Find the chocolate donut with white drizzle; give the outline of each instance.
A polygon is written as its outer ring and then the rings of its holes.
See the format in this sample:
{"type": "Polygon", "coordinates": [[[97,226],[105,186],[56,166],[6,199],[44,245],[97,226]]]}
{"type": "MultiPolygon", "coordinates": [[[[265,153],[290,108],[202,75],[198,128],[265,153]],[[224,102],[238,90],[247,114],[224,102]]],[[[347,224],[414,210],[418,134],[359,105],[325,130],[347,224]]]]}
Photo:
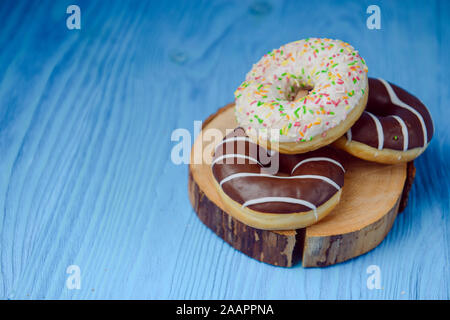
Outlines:
{"type": "Polygon", "coordinates": [[[217,189],[229,214],[242,222],[255,228],[271,230],[290,230],[305,227],[314,223],[326,216],[335,206],[339,201],[344,180],[344,174],[345,170],[336,151],[328,146],[312,152],[295,155],[289,155],[272,152],[271,159],[279,159],[279,170],[274,174],[264,172],[267,165],[262,164],[261,155],[267,154],[267,150],[251,141],[242,128],[238,128],[224,138],[216,148],[212,163],[212,170],[217,189]]]}
{"type": "Polygon", "coordinates": [[[390,164],[411,161],[422,153],[428,145],[434,133],[433,121],[429,112],[425,105],[417,98],[403,89],[382,79],[369,78],[369,93],[368,102],[365,110],[359,119],[345,135],[336,141],[334,145],[357,157],[371,161],[390,164]]]}

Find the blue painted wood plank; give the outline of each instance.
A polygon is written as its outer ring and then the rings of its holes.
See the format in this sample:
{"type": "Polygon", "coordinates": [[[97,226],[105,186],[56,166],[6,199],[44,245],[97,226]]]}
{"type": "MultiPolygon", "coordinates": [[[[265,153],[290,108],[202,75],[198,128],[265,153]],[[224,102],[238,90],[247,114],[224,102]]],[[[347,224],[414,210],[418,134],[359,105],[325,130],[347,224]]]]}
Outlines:
{"type": "Polygon", "coordinates": [[[374,1],[381,8],[382,30],[368,30],[366,25],[368,1],[311,2],[282,1],[77,1],[82,13],[82,30],[68,30],[65,25],[66,9],[71,1],[1,1],[0,11],[0,299],[97,299],[101,298],[198,299],[244,298],[253,299],[373,299],[449,299],[449,159],[450,155],[448,122],[450,111],[446,104],[450,99],[448,82],[450,30],[450,5],[448,1],[374,1]],[[185,127],[193,133],[193,121],[202,120],[233,99],[233,93],[251,66],[262,54],[285,43],[310,36],[323,36],[343,39],[353,44],[367,61],[370,75],[386,78],[414,93],[430,108],[436,127],[435,137],[425,154],[416,161],[417,173],[408,208],[398,218],[386,240],[373,251],[356,259],[323,269],[279,268],[257,262],[234,250],[211,232],[196,217],[187,199],[187,167],[170,162],[172,130],[185,127]],[[81,270],[81,290],[69,290],[66,286],[66,267],[77,264],[81,270]],[[366,268],[376,264],[381,268],[382,290],[368,290],[366,268]]]}

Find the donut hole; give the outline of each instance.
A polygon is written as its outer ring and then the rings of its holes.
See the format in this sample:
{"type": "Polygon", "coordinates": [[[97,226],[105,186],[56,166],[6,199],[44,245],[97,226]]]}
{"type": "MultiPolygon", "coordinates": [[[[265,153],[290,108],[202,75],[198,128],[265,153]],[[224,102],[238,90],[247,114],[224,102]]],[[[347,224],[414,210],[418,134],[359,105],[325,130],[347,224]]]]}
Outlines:
{"type": "Polygon", "coordinates": [[[288,94],[287,99],[287,100],[291,101],[295,101],[300,99],[308,95],[314,88],[311,86],[307,86],[302,84],[300,85],[291,87],[291,92],[288,94]]]}

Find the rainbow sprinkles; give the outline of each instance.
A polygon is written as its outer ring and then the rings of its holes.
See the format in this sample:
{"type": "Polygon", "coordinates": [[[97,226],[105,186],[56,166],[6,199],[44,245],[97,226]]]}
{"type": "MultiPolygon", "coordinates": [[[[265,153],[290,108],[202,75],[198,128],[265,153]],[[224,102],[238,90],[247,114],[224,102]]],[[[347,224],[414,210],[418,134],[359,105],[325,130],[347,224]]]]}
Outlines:
{"type": "Polygon", "coordinates": [[[245,129],[248,135],[256,137],[268,134],[270,129],[276,129],[280,136],[271,136],[272,140],[278,140],[282,142],[293,142],[308,141],[319,135],[324,136],[328,130],[340,124],[365,93],[368,83],[367,75],[368,69],[364,60],[352,46],[345,42],[338,40],[314,38],[310,38],[289,43],[264,55],[253,67],[235,93],[235,111],[238,123],[245,129]],[[306,96],[298,97],[297,92],[303,89],[309,92],[306,96]]]}

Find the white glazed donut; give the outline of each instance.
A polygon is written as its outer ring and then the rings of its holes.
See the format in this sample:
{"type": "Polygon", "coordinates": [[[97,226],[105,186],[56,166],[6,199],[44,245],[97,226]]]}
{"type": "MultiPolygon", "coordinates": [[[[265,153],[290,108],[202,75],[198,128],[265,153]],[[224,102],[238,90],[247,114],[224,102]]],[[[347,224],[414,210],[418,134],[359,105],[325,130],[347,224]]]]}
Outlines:
{"type": "Polygon", "coordinates": [[[315,149],[332,142],[344,134],[360,116],[367,102],[368,90],[367,68],[363,59],[351,45],[339,40],[310,38],[289,43],[264,55],[247,75],[245,80],[235,92],[236,117],[239,124],[254,141],[264,139],[266,144],[277,140],[279,144],[278,151],[285,153],[301,153],[315,149]],[[307,94],[300,98],[299,91],[307,94]],[[272,129],[276,129],[277,135],[273,135],[272,129]]]}

